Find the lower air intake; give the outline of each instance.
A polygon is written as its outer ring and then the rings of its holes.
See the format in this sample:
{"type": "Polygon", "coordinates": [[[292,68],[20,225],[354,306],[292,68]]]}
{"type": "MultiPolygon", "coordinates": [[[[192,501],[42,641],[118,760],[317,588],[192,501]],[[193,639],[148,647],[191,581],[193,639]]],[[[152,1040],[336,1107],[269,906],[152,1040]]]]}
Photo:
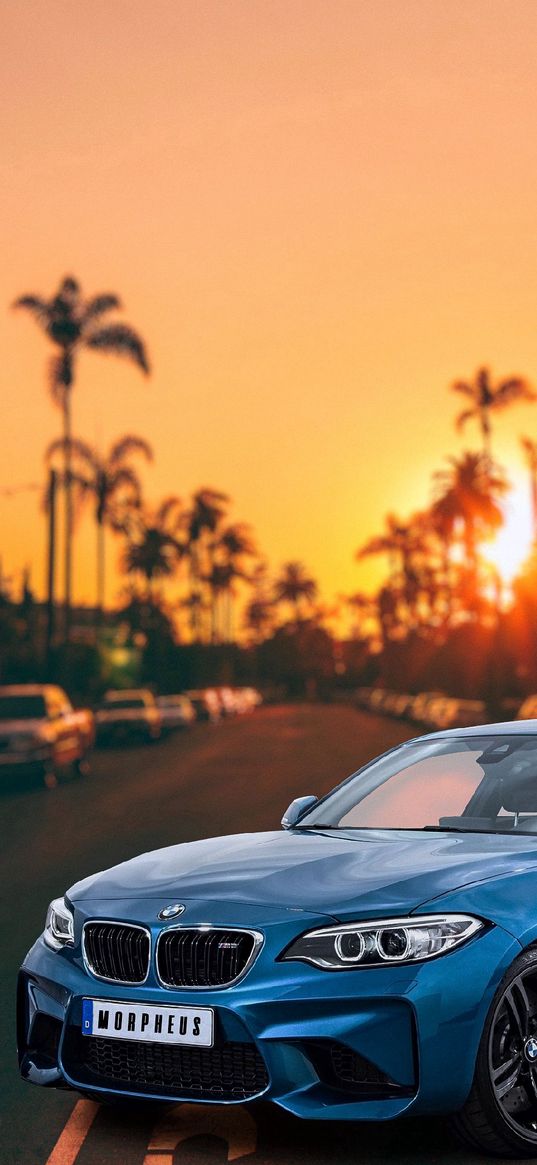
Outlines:
{"type": "Polygon", "coordinates": [[[115,1090],[189,1099],[231,1101],[245,1100],[264,1092],[269,1082],[265,1062],[253,1043],[228,1042],[213,1048],[194,1048],[164,1044],[154,1044],[83,1036],[78,1032],[72,1034],[63,1056],[66,1069],[73,1079],[87,1086],[95,1085],[115,1090]]]}

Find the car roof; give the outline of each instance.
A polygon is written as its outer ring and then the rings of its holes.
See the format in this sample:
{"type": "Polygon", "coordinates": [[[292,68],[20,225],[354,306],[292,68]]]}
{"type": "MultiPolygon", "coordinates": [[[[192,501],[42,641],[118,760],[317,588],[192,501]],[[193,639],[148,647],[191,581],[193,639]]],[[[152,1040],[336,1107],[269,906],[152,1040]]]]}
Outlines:
{"type": "Polygon", "coordinates": [[[152,696],[152,692],[147,689],[110,689],[104,693],[104,699],[111,702],[115,700],[126,699],[139,698],[141,699],[152,696]]]}
{"type": "Polygon", "coordinates": [[[509,736],[537,734],[537,718],[528,720],[512,721],[441,730],[437,732],[424,734],[413,739],[425,740],[445,738],[466,738],[470,736],[482,736],[486,735],[509,736]]]}
{"type": "Polygon", "coordinates": [[[0,696],[21,696],[25,695],[30,696],[42,695],[51,690],[52,685],[46,684],[19,684],[17,685],[6,685],[0,686],[0,696]]]}

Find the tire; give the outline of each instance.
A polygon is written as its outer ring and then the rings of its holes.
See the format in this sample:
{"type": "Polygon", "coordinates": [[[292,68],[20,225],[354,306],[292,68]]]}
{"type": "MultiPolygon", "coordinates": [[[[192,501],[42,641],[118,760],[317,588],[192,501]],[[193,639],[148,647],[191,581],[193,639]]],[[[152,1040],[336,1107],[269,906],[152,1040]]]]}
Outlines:
{"type": "Polygon", "coordinates": [[[72,763],[73,773],[75,777],[84,777],[90,775],[91,768],[89,760],[87,756],[82,756],[72,763]]]}
{"type": "Polygon", "coordinates": [[[58,780],[53,764],[48,764],[43,767],[43,781],[44,787],[50,791],[56,788],[58,784],[58,780]]]}
{"type": "Polygon", "coordinates": [[[500,984],[490,1007],[479,1046],[472,1089],[463,1108],[451,1118],[455,1135],[466,1144],[486,1154],[506,1158],[537,1158],[537,948],[530,948],[516,959],[500,984]]]}

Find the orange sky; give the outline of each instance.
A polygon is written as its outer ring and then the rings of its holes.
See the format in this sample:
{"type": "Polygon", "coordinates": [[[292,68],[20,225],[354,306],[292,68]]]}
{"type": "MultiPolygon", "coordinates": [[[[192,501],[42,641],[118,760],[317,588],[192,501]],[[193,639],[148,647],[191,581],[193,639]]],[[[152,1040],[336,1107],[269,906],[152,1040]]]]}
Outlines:
{"type": "MultiPolygon", "coordinates": [[[[445,391],[450,380],[487,361],[497,373],[524,372],[537,382],[537,9],[533,0],[449,0],[152,0],[95,0],[91,5],[62,0],[2,0],[3,98],[0,111],[3,246],[0,270],[1,487],[40,480],[43,446],[58,433],[60,419],[44,389],[46,344],[28,316],[7,311],[13,297],[28,290],[50,295],[62,274],[74,272],[88,293],[111,289],[123,295],[127,318],[146,335],[155,370],[148,383],[131,366],[88,353],[80,367],[73,412],[78,435],[105,443],[126,431],[143,434],[157,450],[156,465],[144,475],[150,499],[212,483],[235,498],[234,514],[251,522],[273,566],[288,558],[303,558],[328,596],[374,583],[380,567],[355,565],[352,550],[376,530],[388,508],[404,513],[426,502],[430,471],[463,445],[451,427],[457,401],[445,391]]],[[[7,575],[32,559],[34,586],[42,592],[44,531],[33,494],[0,499],[0,550],[7,575]]],[[[516,409],[498,423],[497,453],[511,469],[519,462],[518,433],[537,435],[537,406],[516,409]]],[[[94,598],[93,531],[86,519],[77,538],[76,593],[85,601],[94,598]]]]}

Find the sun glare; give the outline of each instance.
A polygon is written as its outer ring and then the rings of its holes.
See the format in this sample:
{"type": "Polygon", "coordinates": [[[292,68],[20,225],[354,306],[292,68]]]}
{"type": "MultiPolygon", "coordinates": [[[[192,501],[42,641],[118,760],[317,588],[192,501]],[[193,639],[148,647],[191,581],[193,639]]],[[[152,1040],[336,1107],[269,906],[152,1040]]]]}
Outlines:
{"type": "Polygon", "coordinates": [[[509,495],[504,507],[505,523],[493,541],[484,545],[482,549],[483,557],[497,569],[504,584],[509,587],[519,572],[521,567],[530,553],[533,537],[532,506],[527,485],[517,483],[509,495]]]}

